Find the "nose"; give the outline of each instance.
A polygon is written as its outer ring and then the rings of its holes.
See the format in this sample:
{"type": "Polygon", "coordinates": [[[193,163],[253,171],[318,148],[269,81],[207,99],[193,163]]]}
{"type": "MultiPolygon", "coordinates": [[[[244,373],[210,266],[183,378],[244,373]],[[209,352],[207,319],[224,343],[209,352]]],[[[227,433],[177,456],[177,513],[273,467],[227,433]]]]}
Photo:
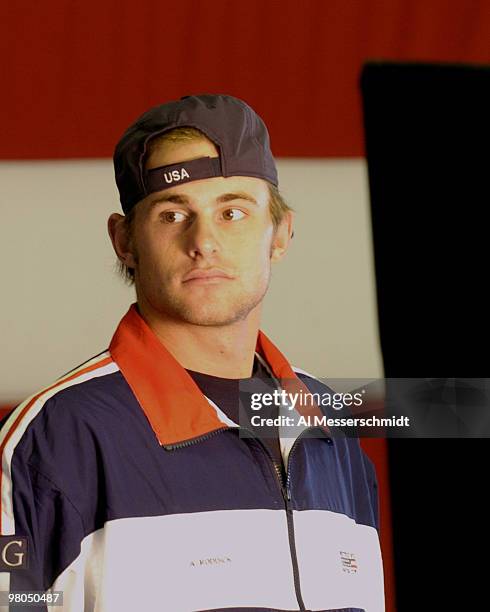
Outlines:
{"type": "Polygon", "coordinates": [[[207,218],[203,216],[196,216],[186,233],[187,242],[186,249],[190,257],[195,258],[200,256],[205,258],[218,253],[220,249],[219,240],[216,227],[211,218],[207,218]]]}

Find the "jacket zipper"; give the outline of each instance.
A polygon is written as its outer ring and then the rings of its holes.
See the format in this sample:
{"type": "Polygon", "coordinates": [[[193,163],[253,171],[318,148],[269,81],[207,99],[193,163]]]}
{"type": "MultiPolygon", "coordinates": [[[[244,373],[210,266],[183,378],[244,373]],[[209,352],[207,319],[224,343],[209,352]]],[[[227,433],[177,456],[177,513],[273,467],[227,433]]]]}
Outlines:
{"type": "Polygon", "coordinates": [[[306,609],[301,593],[299,573],[299,568],[296,547],[294,529],[293,511],[291,502],[290,471],[291,462],[290,460],[293,449],[296,445],[297,440],[295,440],[289,454],[286,475],[285,498],[287,522],[290,548],[293,568],[293,572],[296,597],[301,611],[305,611],[306,609]]]}
{"type": "Polygon", "coordinates": [[[291,503],[291,457],[297,445],[298,441],[306,431],[310,428],[303,430],[294,442],[290,450],[288,458],[288,464],[286,472],[286,483],[284,483],[280,466],[274,459],[268,448],[265,445],[250,429],[242,427],[230,427],[226,426],[212,431],[212,432],[174,444],[163,445],[166,450],[174,450],[192,445],[210,438],[219,433],[229,430],[239,430],[246,431],[250,434],[252,438],[258,442],[270,459],[273,467],[273,471],[281,492],[285,505],[287,522],[289,546],[291,555],[296,598],[301,612],[307,611],[302,597],[300,585],[299,572],[294,531],[293,511],[291,503]]]}
{"type": "MultiPolygon", "coordinates": [[[[297,557],[294,530],[293,512],[291,504],[290,471],[290,462],[288,458],[288,466],[286,472],[286,484],[282,476],[281,467],[274,459],[270,451],[265,445],[260,438],[256,437],[250,429],[241,427],[240,429],[245,430],[252,434],[253,438],[258,442],[270,459],[273,466],[275,475],[284,500],[286,512],[289,545],[292,563],[293,575],[296,596],[299,607],[302,612],[306,610],[301,592],[299,574],[299,569],[297,557]]],[[[293,444],[289,456],[294,448],[301,434],[300,434],[293,444]]]]}
{"type": "MultiPolygon", "coordinates": [[[[286,483],[284,483],[281,472],[281,468],[274,460],[269,450],[262,441],[258,438],[248,428],[242,428],[251,433],[254,439],[256,439],[270,458],[275,470],[279,485],[285,502],[288,530],[289,543],[293,569],[293,573],[296,596],[301,612],[307,611],[301,593],[299,574],[299,566],[297,558],[294,530],[293,511],[291,501],[291,458],[296,448],[301,437],[307,432],[317,427],[309,427],[302,431],[295,440],[289,452],[286,473],[286,483]]],[[[327,437],[328,445],[333,443],[331,438],[327,437]]]]}
{"type": "Polygon", "coordinates": [[[167,450],[175,450],[181,448],[187,447],[212,437],[217,434],[232,428],[225,426],[214,430],[206,434],[194,437],[181,442],[169,444],[163,444],[162,446],[167,450]]]}

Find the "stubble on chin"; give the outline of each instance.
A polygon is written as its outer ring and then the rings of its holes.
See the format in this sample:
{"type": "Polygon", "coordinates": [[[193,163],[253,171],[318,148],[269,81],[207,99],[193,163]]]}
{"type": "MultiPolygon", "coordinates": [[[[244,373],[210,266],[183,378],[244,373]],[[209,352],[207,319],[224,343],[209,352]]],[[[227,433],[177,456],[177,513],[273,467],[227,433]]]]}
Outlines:
{"type": "Polygon", "coordinates": [[[256,306],[261,303],[267,291],[269,284],[269,278],[264,287],[255,293],[242,296],[238,296],[231,300],[224,298],[210,298],[205,301],[192,301],[183,299],[177,299],[167,295],[166,303],[163,308],[166,315],[172,318],[189,324],[205,326],[227,326],[245,319],[256,306]]]}
{"type": "Polygon", "coordinates": [[[255,291],[237,290],[231,287],[229,291],[221,291],[220,287],[212,288],[206,292],[193,294],[193,290],[183,292],[164,286],[160,286],[153,295],[141,295],[141,288],[137,293],[138,301],[144,300],[154,312],[159,314],[162,319],[168,319],[178,322],[203,326],[226,326],[246,319],[250,312],[261,303],[268,289],[270,282],[270,270],[266,278],[262,278],[255,291]]]}

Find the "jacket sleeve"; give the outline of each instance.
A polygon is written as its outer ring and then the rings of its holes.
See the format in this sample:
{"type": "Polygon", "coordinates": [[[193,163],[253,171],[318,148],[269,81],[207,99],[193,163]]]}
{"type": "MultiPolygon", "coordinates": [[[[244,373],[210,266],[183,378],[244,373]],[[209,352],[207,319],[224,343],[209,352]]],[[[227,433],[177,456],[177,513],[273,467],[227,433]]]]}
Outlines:
{"type": "Polygon", "coordinates": [[[370,494],[371,502],[371,506],[373,510],[375,525],[379,534],[380,526],[379,503],[379,498],[378,481],[375,466],[372,460],[368,456],[364,450],[362,450],[362,455],[364,462],[366,472],[366,476],[370,494]]]}
{"type": "MultiPolygon", "coordinates": [[[[48,610],[78,612],[84,611],[83,590],[83,576],[76,572],[70,572],[70,567],[79,556],[84,535],[84,529],[81,516],[70,500],[52,480],[29,462],[20,452],[14,452],[11,461],[10,470],[2,470],[2,493],[10,492],[10,495],[3,495],[2,504],[2,535],[13,535],[25,538],[27,545],[25,560],[27,567],[12,568],[9,572],[2,572],[2,590],[15,591],[49,591],[53,586],[56,591],[56,580],[60,574],[66,575],[73,574],[62,583],[69,586],[63,591],[63,606],[49,607],[36,607],[35,610],[48,610]]],[[[32,606],[16,606],[10,608],[16,612],[33,610],[32,606]]]]}

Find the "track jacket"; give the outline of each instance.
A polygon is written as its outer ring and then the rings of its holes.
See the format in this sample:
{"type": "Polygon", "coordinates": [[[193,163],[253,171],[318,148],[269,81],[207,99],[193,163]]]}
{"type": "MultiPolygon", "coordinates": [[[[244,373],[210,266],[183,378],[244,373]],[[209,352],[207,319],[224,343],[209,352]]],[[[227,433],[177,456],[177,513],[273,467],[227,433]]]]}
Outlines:
{"type": "MultiPolygon", "coordinates": [[[[378,500],[375,468],[354,437],[310,436],[313,428],[307,428],[295,439],[281,439],[281,449],[287,464],[287,480],[282,483],[269,451],[259,439],[240,437],[240,428],[202,394],[192,378],[159,341],[133,304],[118,326],[108,349],[16,407],[0,432],[2,458],[1,489],[2,591],[63,591],[63,606],[24,609],[84,612],[304,611],[384,612],[383,572],[378,533],[378,500]],[[13,567],[6,572],[5,561],[13,567]]],[[[321,393],[326,387],[311,376],[294,371],[275,345],[260,330],[256,350],[279,381],[293,380],[298,388],[321,393]]]]}

